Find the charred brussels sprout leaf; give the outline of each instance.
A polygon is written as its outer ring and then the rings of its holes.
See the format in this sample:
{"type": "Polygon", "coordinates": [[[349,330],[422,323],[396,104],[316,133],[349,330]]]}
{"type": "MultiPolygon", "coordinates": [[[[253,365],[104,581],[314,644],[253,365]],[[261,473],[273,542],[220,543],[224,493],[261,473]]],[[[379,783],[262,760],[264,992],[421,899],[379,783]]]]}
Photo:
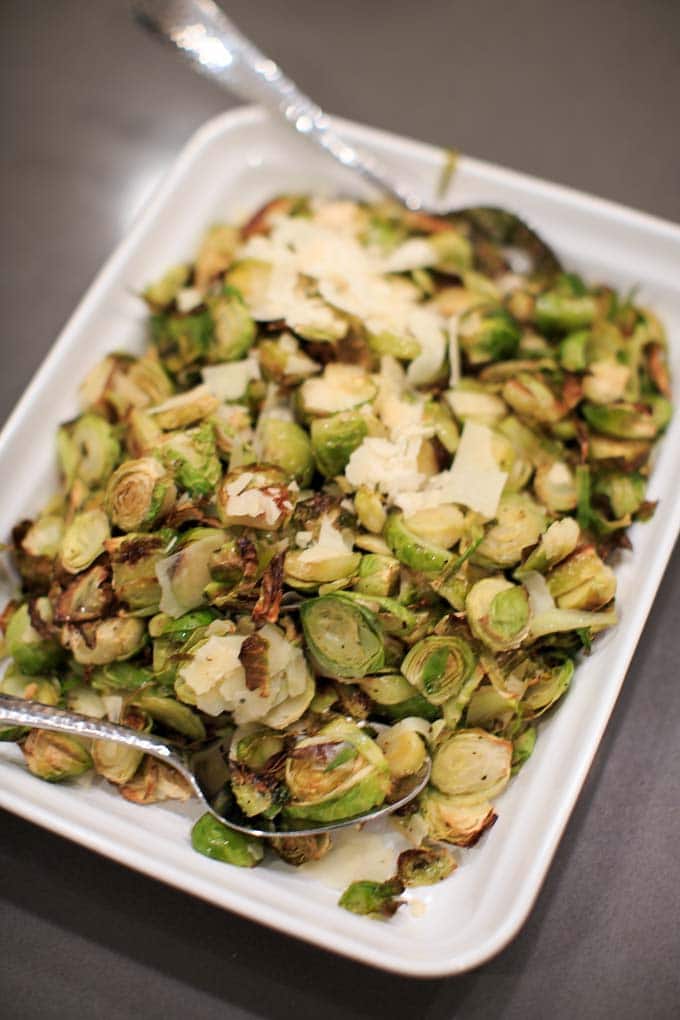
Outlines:
{"type": "Polygon", "coordinates": [[[386,920],[393,916],[404,901],[399,898],[404,890],[403,882],[398,878],[393,878],[381,883],[367,880],[354,882],[347,888],[338,901],[338,905],[344,909],[356,914],[367,916],[377,919],[386,920]]]}

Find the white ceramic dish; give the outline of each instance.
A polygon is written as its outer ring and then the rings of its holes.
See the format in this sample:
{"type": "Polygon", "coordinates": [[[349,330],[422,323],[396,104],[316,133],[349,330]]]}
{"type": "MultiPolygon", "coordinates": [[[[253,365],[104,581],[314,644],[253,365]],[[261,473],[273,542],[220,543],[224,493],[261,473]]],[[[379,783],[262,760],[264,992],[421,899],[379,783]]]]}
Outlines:
{"type": "MultiPolygon", "coordinates": [[[[498,802],[499,822],[475,849],[463,853],[460,870],[442,886],[416,891],[428,908],[421,918],[404,908],[389,924],[377,924],[336,908],[337,893],[279,863],[248,871],[227,867],[194,853],[188,841],[190,821],[198,815],[196,807],[137,807],[96,783],[86,788],[48,785],[28,775],[11,745],[0,745],[0,804],[22,816],[145,873],[219,905],[323,947],[385,969],[420,977],[451,975],[480,964],[504,947],[520,928],[532,906],[608,720],[679,530],[680,417],[677,413],[658,454],[649,495],[662,503],[651,523],[633,528],[634,555],[627,555],[618,572],[622,624],[598,643],[595,653],[580,666],[571,692],[557,713],[542,726],[535,755],[498,802]]],[[[209,222],[249,211],[272,194],[288,190],[357,191],[354,181],[256,109],[245,109],[216,118],[197,133],[129,235],[93,283],[8,422],[0,440],[1,505],[0,536],[4,538],[15,521],[36,511],[54,486],[53,438],[56,425],[76,413],[75,383],[110,349],[140,349],[145,313],[134,293],[169,265],[189,256],[209,222]]],[[[471,159],[462,159],[448,198],[456,206],[481,203],[507,206],[530,220],[570,267],[622,287],[640,283],[642,297],[664,318],[672,338],[676,402],[680,396],[680,228],[625,208],[471,159]]],[[[348,123],[337,123],[348,136],[415,177],[428,194],[435,191],[443,154],[435,148],[348,123]]]]}

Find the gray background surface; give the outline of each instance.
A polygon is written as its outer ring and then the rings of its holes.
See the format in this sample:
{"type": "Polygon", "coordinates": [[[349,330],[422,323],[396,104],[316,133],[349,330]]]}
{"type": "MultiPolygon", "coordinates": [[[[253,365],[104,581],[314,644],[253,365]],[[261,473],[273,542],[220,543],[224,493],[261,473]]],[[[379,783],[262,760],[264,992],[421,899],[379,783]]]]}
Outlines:
{"type": "MultiPolygon", "coordinates": [[[[680,1005],[680,633],[680,560],[676,552],[586,786],[532,915],[513,944],[489,964],[459,979],[420,982],[387,976],[303,945],[175,892],[3,813],[0,817],[0,1014],[9,1019],[90,1015],[99,1018],[394,1017],[443,1018],[671,1018],[680,1005]]],[[[306,0],[232,0],[225,4],[237,21],[329,110],[594,192],[665,217],[680,221],[680,4],[674,0],[612,0],[560,2],[345,0],[341,3],[306,0]]],[[[131,25],[125,0],[2,0],[2,223],[4,235],[0,388],[0,420],[4,420],[80,295],[184,142],[201,122],[230,105],[228,98],[194,75],[131,25]]]]}

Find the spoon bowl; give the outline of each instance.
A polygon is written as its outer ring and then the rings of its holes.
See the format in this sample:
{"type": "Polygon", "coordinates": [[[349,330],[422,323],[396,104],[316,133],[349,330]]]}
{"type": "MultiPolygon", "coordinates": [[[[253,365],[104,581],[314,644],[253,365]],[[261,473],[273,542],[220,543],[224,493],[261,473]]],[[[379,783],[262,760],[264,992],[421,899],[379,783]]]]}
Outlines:
{"type": "MultiPolygon", "coordinates": [[[[214,772],[208,765],[205,750],[193,756],[177,750],[158,737],[104,720],[5,695],[0,695],[0,722],[20,727],[33,727],[87,739],[106,740],[136,749],[157,758],[180,773],[189,785],[193,793],[211,814],[225,825],[247,835],[270,839],[292,836],[318,835],[329,831],[362,823],[394,813],[415,798],[427,784],[432,769],[429,757],[417,773],[402,780],[393,800],[369,812],[329,823],[311,825],[282,827],[271,821],[266,829],[250,824],[246,817],[221,804],[220,792],[225,782],[216,780],[214,772]]],[[[208,752],[220,753],[218,742],[208,752]]]]}

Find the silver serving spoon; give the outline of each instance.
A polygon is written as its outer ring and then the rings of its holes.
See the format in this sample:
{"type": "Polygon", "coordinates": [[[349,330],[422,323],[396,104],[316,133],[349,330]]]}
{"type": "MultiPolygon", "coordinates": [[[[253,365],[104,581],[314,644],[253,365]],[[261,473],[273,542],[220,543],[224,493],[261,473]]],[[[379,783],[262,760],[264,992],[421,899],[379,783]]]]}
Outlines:
{"type": "Polygon", "coordinates": [[[248,835],[271,839],[287,835],[296,836],[315,835],[365,822],[391,814],[410,802],[422,791],[430,778],[431,764],[429,758],[417,774],[409,778],[406,787],[400,789],[399,799],[367,813],[331,823],[304,828],[279,828],[267,830],[244,824],[242,819],[236,820],[221,812],[213,801],[218,790],[211,778],[209,769],[204,768],[205,752],[199,752],[193,757],[178,751],[158,737],[142,733],[121,725],[6,695],[0,695],[0,723],[59,732],[86,739],[107,740],[150,754],[178,771],[186,780],[194,793],[210,813],[231,828],[248,835]]]}
{"type": "Polygon", "coordinates": [[[331,118],[288,77],[276,63],[246,38],[213,0],[134,0],[133,9],[137,20],[157,37],[173,45],[197,71],[225,89],[264,107],[298,133],[323,150],[346,169],[352,171],[414,213],[447,218],[453,223],[462,223],[478,237],[498,243],[507,257],[518,248],[528,257],[535,271],[549,274],[560,270],[560,265],[551,249],[536,232],[514,213],[494,206],[482,206],[448,209],[427,203],[418,190],[369,152],[358,149],[339,135],[331,125],[331,118]]]}
{"type": "Polygon", "coordinates": [[[246,38],[213,0],[136,0],[133,7],[136,18],[145,27],[177,48],[196,70],[228,90],[251,102],[260,104],[284,120],[296,131],[323,149],[346,168],[357,172],[380,190],[414,211],[426,209],[422,197],[406,181],[402,180],[373,155],[359,150],[339,136],[332,127],[328,115],[289,78],[274,61],[262,53],[251,41],[246,38]]]}

